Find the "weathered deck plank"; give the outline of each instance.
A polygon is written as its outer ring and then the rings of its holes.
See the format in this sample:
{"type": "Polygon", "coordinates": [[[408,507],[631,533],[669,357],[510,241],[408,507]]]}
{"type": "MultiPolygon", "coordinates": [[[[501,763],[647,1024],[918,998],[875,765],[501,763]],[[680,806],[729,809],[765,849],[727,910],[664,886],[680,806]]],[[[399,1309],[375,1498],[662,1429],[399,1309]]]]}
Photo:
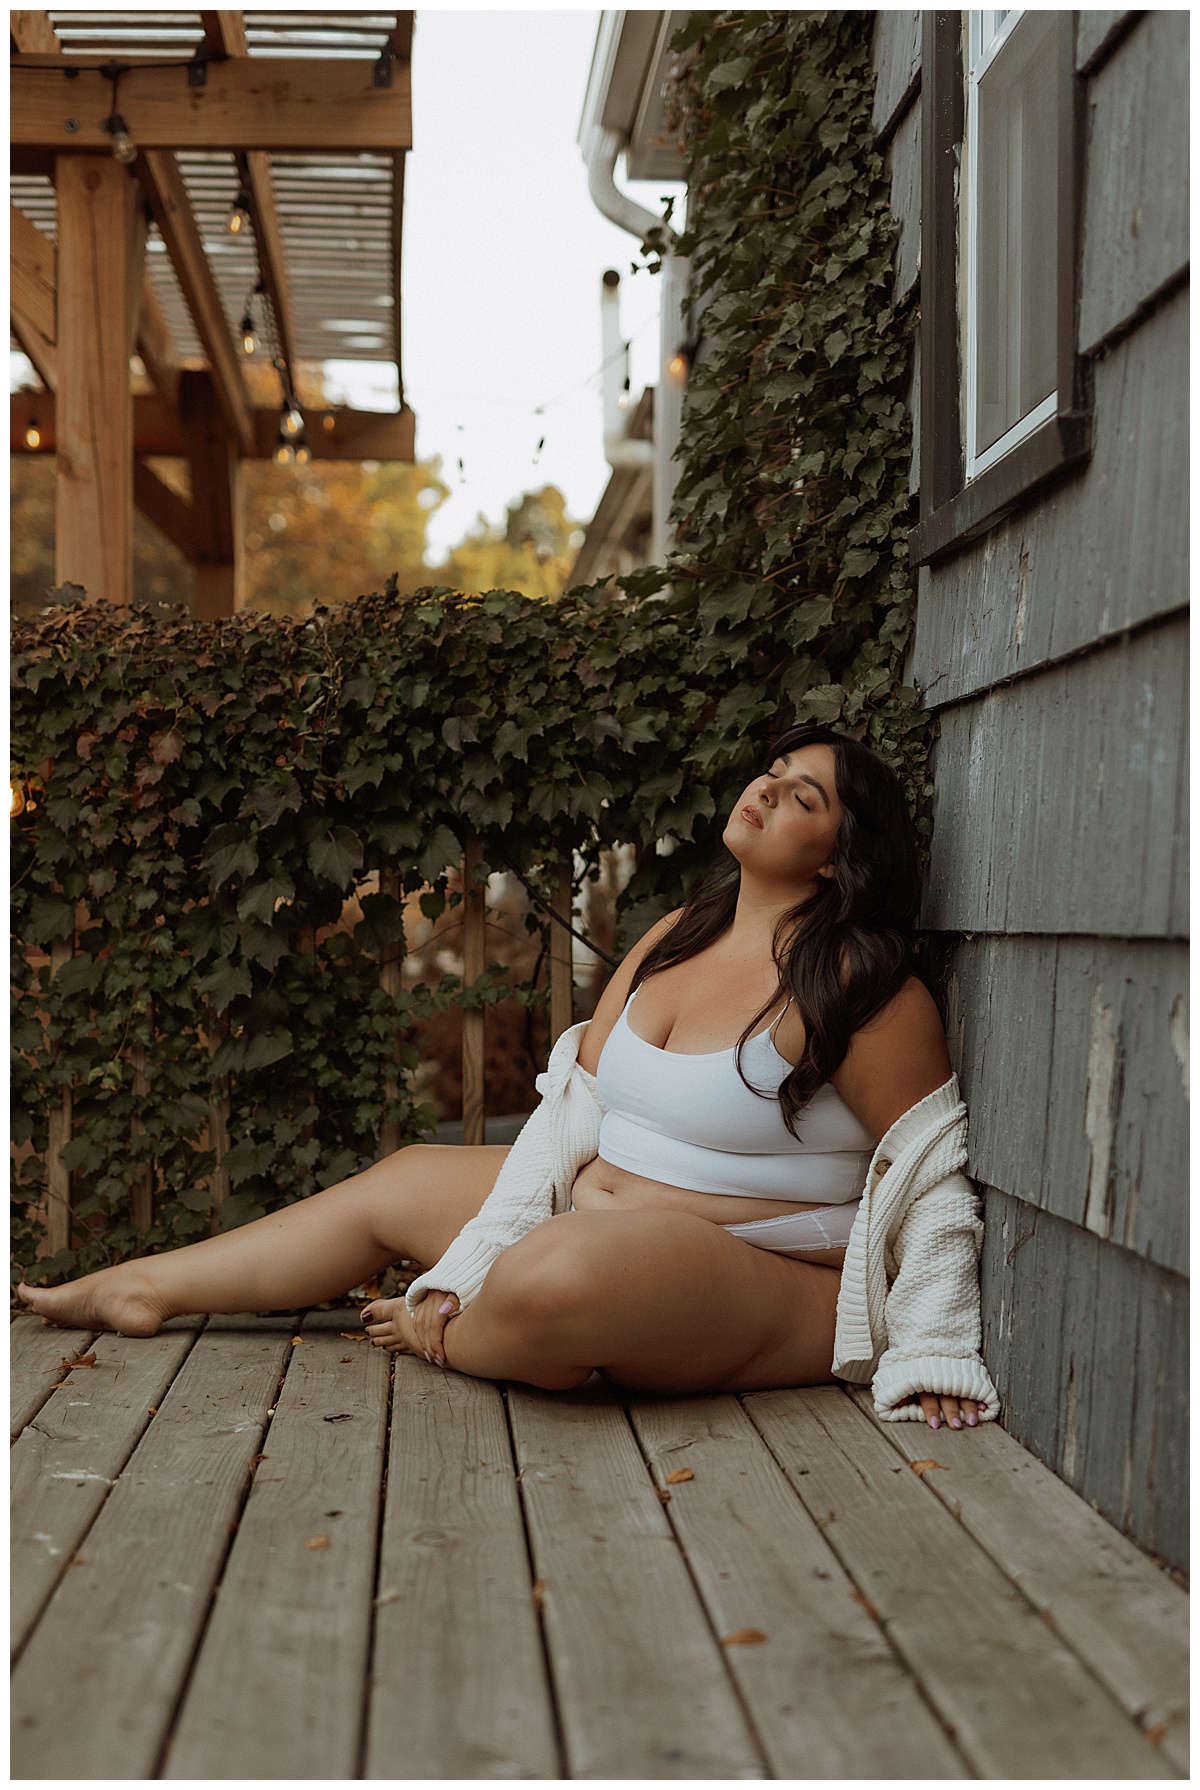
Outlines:
{"type": "MultiPolygon", "coordinates": [[[[928,1473],[929,1488],[1089,1667],[1181,1772],[1188,1770],[1189,1642],[1189,1599],[1182,1590],[1050,1470],[996,1425],[988,1424],[975,1435],[943,1430],[932,1447],[948,1470],[928,1473]]],[[[931,1452],[929,1431],[908,1423],[879,1425],[880,1431],[907,1461],[923,1458],[931,1452]]],[[[855,1394],[856,1402],[875,1423],[868,1392],[855,1394]]]]}
{"type": "Polygon", "coordinates": [[[534,1602],[528,1552],[502,1393],[489,1382],[443,1372],[411,1357],[398,1357],[395,1368],[386,1507],[384,1516],[364,1774],[369,1779],[436,1777],[546,1779],[560,1776],[553,1712],[534,1602]]]}
{"type": "Polygon", "coordinates": [[[196,1331],[177,1322],[153,1338],[133,1339],[107,1334],[95,1339],[95,1367],[77,1369],[25,1426],[11,1453],[10,1496],[11,1587],[10,1652],[15,1657],[107,1497],[192,1345],[196,1331]]]}
{"type": "Polygon", "coordinates": [[[569,1777],[756,1778],[767,1775],[755,1740],[624,1412],[611,1394],[593,1384],[575,1394],[539,1394],[527,1388],[509,1388],[509,1408],[536,1571],[544,1589],[544,1622],[569,1777]]]}
{"type": "Polygon", "coordinates": [[[291,1352],[289,1327],[275,1320],[213,1319],[188,1358],[90,1531],[85,1554],[72,1562],[24,1650],[12,1682],[13,1774],[27,1778],[152,1777],[210,1601],[281,1372],[291,1352]]]}
{"type": "Polygon", "coordinates": [[[10,1437],[14,1440],[49,1397],[56,1381],[62,1378],[61,1365],[64,1358],[71,1359],[87,1352],[95,1333],[89,1330],[70,1330],[44,1325],[41,1319],[32,1315],[20,1315],[10,1325],[10,1437]]]}
{"type": "MultiPolygon", "coordinates": [[[[1172,1775],[1170,1768],[1066,1646],[902,1460],[872,1422],[837,1388],[749,1395],[744,1404],[841,1561],[876,1611],[888,1637],[979,1774],[986,1777],[1101,1778],[1158,1778],[1172,1775]]],[[[927,1431],[928,1458],[936,1458],[942,1437],[927,1431]]]]}
{"type": "Polygon", "coordinates": [[[965,1765],[866,1609],[819,1528],[792,1489],[734,1396],[703,1399],[630,1401],[630,1416],[659,1484],[670,1493],[668,1513],[719,1636],[758,1630],[766,1640],[727,1648],[730,1664],[775,1778],[962,1778],[965,1765]],[[690,1469],[695,1478],[667,1489],[665,1476],[678,1469],[690,1469]]]}
{"type": "Polygon", "coordinates": [[[356,1778],[370,1637],[390,1366],[382,1352],[343,1339],[350,1313],[313,1313],[304,1324],[287,1373],[167,1755],[163,1776],[171,1779],[356,1778]]]}

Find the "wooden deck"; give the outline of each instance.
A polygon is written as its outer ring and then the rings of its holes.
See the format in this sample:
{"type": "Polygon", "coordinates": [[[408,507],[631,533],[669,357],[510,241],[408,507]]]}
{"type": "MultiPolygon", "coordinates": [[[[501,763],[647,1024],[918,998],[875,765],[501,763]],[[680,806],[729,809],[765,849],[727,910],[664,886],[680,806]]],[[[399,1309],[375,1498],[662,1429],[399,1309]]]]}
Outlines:
{"type": "Polygon", "coordinates": [[[837,1388],[684,1399],[620,1398],[597,1381],[571,1396],[496,1386],[369,1350],[351,1313],[177,1322],[149,1341],[52,1330],[25,1316],[13,1323],[13,1776],[20,1778],[1144,1778],[1186,1776],[1186,1594],[997,1426],[969,1434],[877,1424],[866,1405],[837,1388]]]}

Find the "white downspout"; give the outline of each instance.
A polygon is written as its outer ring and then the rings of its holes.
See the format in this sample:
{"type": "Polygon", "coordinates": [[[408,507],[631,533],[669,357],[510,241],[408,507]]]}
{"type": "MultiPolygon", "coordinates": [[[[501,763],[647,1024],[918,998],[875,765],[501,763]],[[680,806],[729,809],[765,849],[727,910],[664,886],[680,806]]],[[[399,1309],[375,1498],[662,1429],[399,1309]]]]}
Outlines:
{"type": "Polygon", "coordinates": [[[604,443],[605,459],[614,470],[634,470],[651,467],[655,449],[650,441],[630,438],[626,434],[628,397],[626,393],[628,353],[620,328],[620,275],[610,268],[602,277],[601,299],[602,387],[604,443]]]}
{"type": "MultiPolygon", "coordinates": [[[[679,470],[673,458],[679,440],[685,372],[678,365],[686,338],[686,322],[683,314],[688,282],[688,263],[677,255],[678,236],[664,221],[617,189],[614,176],[617,159],[625,145],[621,132],[595,124],[590,132],[585,155],[590,196],[602,215],[643,242],[653,232],[657,232],[663,259],[660,310],[659,378],[655,394],[652,445],[654,476],[651,543],[651,562],[663,565],[670,540],[668,517],[679,470]]],[[[606,457],[611,465],[618,465],[608,452],[609,422],[605,411],[606,457]]],[[[606,286],[603,301],[606,308],[610,300],[606,286]]],[[[612,290],[611,303],[616,303],[616,289],[612,290]]],[[[606,371],[608,351],[605,337],[606,371]]]]}

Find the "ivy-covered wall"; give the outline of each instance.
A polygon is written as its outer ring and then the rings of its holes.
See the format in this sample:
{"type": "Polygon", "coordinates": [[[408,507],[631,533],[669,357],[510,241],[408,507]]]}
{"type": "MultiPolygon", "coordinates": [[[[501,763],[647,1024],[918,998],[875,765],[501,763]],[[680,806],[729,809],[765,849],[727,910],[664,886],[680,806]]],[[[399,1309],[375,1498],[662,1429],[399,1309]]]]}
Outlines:
{"type": "Polygon", "coordinates": [[[392,997],[379,984],[384,954],[402,947],[400,894],[429,883],[424,911],[437,914],[468,828],[480,837],[485,868],[533,867],[624,840],[643,848],[623,909],[623,944],[680,899],[709,860],[729,810],[773,729],[810,716],[849,724],[898,765],[919,813],[926,802],[926,718],[901,679],[913,605],[906,565],[908,424],[903,402],[914,319],[891,304],[895,228],[871,131],[870,13],[695,14],[684,39],[695,51],[678,98],[693,167],[687,240],[703,314],[703,351],[691,373],[684,423],[677,554],[670,565],[545,605],[512,594],[382,593],[296,623],[251,615],[203,625],[87,606],[52,609],[15,630],[12,752],[26,807],[14,827],[16,1257],[28,1267],[37,1249],[51,1110],[73,1089],[74,1246],[37,1267],[52,1275],[201,1235],[212,1219],[213,1098],[229,1102],[227,1225],[289,1202],[373,1159],[385,1117],[414,1139],[430,1118],[401,1086],[385,1101],[388,1068],[412,1066],[411,1019],[453,1000],[477,1005],[512,992],[496,969],[470,992],[451,978],[392,997]],[[151,1229],[133,1225],[133,1190],[154,1185],[151,1229]],[[66,935],[76,954],[54,974],[45,950],[66,935]],[[343,901],[357,890],[362,919],[343,924],[343,901]]]}

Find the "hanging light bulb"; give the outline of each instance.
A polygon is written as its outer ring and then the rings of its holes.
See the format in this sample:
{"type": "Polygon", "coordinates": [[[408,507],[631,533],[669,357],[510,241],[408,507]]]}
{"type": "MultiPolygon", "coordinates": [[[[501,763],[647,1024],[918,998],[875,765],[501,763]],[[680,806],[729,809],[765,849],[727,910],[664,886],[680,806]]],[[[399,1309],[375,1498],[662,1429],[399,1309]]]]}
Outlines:
{"type": "Polygon", "coordinates": [[[297,437],[303,430],[303,419],[298,409],[292,404],[285,400],[281,411],[281,428],[290,437],[297,437]]]}
{"type": "Polygon", "coordinates": [[[40,447],[42,438],[37,418],[32,418],[24,431],[24,438],[25,446],[32,451],[40,447]]]}
{"type": "Polygon", "coordinates": [[[684,355],[678,353],[673,356],[668,365],[668,371],[673,380],[679,381],[684,378],[687,371],[687,361],[684,355]]]}
{"type": "Polygon", "coordinates": [[[116,160],[125,166],[135,162],[137,155],[137,149],[129,133],[127,123],[121,114],[115,111],[103,123],[102,128],[111,136],[113,153],[116,160]]]}
{"type": "Polygon", "coordinates": [[[239,189],[233,201],[227,228],[231,234],[238,235],[252,224],[248,195],[243,189],[239,189]]]}
{"type": "Polygon", "coordinates": [[[253,319],[248,308],[241,321],[242,344],[244,352],[247,356],[253,355],[256,347],[253,319]]]}
{"type": "Polygon", "coordinates": [[[16,819],[23,813],[26,805],[24,791],[21,785],[15,781],[10,781],[10,819],[16,819]]]}
{"type": "Polygon", "coordinates": [[[311,459],[311,451],[302,441],[294,448],[294,460],[296,464],[307,464],[311,459]]]}
{"type": "Polygon", "coordinates": [[[322,419],[322,427],[325,432],[333,433],[336,425],[335,418],[332,413],[326,413],[322,419]]]}
{"type": "Polygon", "coordinates": [[[274,454],[275,463],[281,466],[285,466],[294,463],[296,459],[296,452],[290,443],[281,441],[274,454]]]}

